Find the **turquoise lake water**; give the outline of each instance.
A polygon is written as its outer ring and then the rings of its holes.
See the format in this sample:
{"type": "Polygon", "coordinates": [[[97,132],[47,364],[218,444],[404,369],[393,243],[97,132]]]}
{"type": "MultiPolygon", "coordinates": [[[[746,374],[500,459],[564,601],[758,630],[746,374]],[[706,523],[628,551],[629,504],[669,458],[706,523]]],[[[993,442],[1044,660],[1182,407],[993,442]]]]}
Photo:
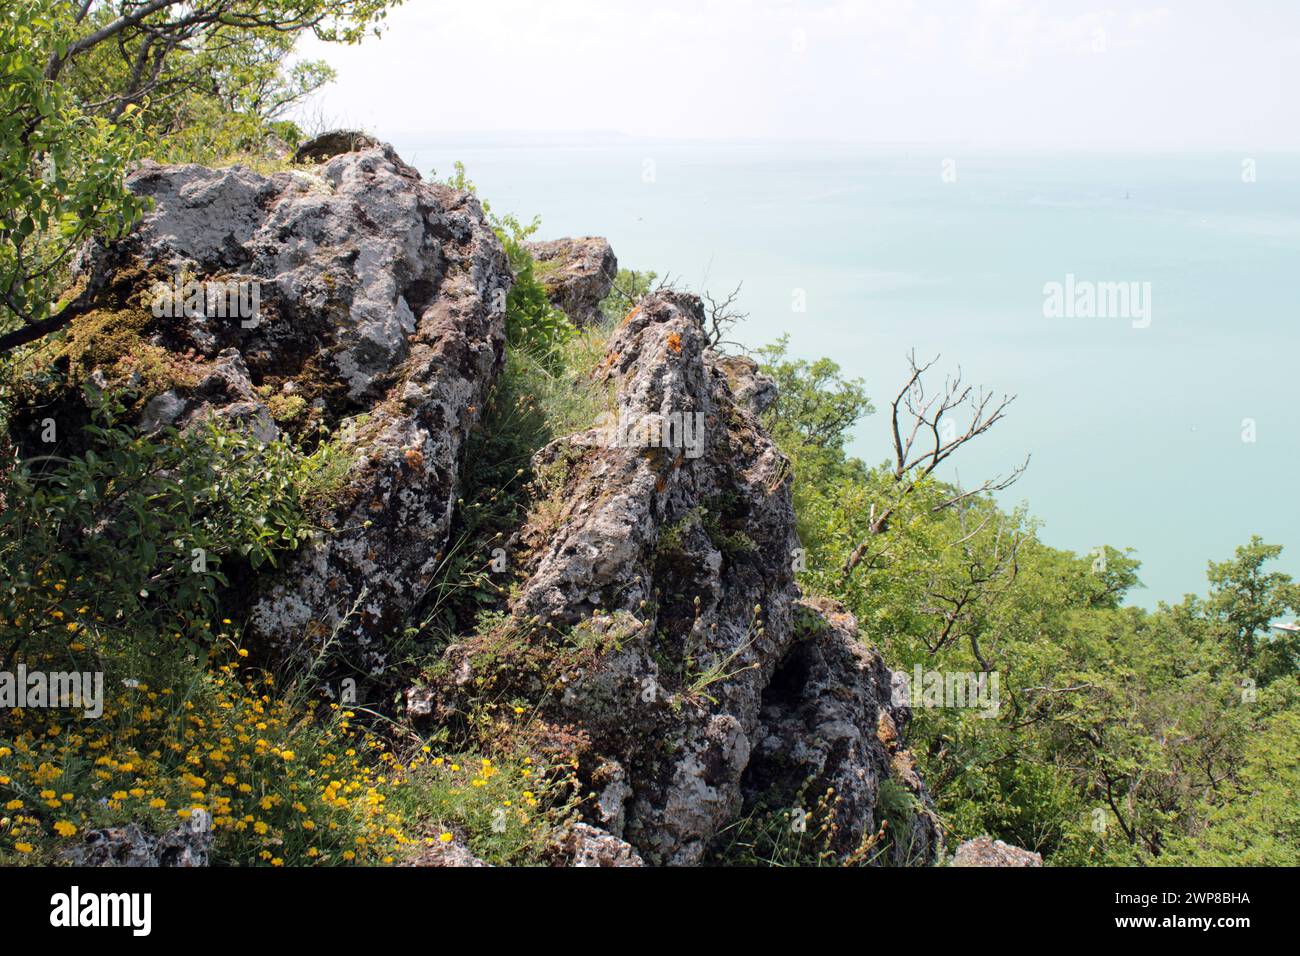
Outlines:
{"type": "MultiPolygon", "coordinates": [[[[1285,546],[1284,569],[1300,576],[1300,512],[1294,500],[1300,461],[1300,155],[1141,155],[967,154],[958,149],[873,149],[865,146],[616,142],[598,145],[507,145],[399,138],[394,145],[421,173],[447,175],[459,159],[495,211],[542,217],[541,237],[607,235],[623,266],[670,274],[687,288],[725,292],[743,281],[740,305],[752,317],[733,337],[752,347],[787,333],[798,357],[832,356],[850,376],[862,376],[877,407],[884,409],[903,380],[910,348],[950,369],[960,364],[967,380],[1019,396],[1005,420],[954,458],[957,477],[970,486],[1032,457],[1027,475],[1000,498],[1006,506],[1026,501],[1049,544],[1084,552],[1103,543],[1136,550],[1146,587],[1133,601],[1146,606],[1204,590],[1206,561],[1226,558],[1253,533],[1285,546]],[[1151,324],[1137,329],[1129,318],[1045,318],[1044,284],[1077,281],[1151,283],[1151,324]],[[1242,182],[1245,157],[1254,160],[1255,182],[1242,182]],[[947,159],[955,160],[956,182],[942,176],[947,159]],[[807,310],[793,310],[800,289],[807,310]]],[[[887,415],[879,411],[858,426],[853,452],[871,463],[889,456],[887,415]]]]}

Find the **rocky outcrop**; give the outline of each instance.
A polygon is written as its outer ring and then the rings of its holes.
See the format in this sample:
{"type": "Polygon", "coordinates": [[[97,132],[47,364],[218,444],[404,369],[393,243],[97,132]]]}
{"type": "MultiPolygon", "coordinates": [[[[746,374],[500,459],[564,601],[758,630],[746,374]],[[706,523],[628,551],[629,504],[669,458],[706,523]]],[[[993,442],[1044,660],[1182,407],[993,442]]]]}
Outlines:
{"type": "Polygon", "coordinates": [[[536,275],[542,283],[551,302],[579,326],[595,324],[603,318],[600,308],[601,301],[609,294],[618,272],[617,260],[608,240],[597,237],[581,237],[532,242],[525,244],[534,259],[536,275]]]}
{"type": "Polygon", "coordinates": [[[123,827],[95,830],[86,833],[81,844],[65,852],[61,861],[72,866],[108,867],[203,867],[208,865],[212,841],[211,828],[198,829],[182,826],[156,837],[144,831],[135,823],[123,827]]]}
{"type": "MultiPolygon", "coordinates": [[[[775,399],[775,386],[751,360],[724,357],[709,348],[704,309],[695,296],[663,290],[647,297],[612,330],[593,384],[610,398],[610,409],[591,428],[553,441],[533,456],[534,504],[525,525],[504,541],[518,576],[504,615],[483,631],[454,642],[406,701],[411,719],[485,726],[499,700],[527,698],[537,719],[493,728],[493,742],[543,754],[545,765],[572,767],[583,789],[585,821],[567,826],[552,854],[567,865],[695,864],[707,858],[723,829],[749,811],[824,811],[828,850],[844,859],[909,863],[929,862],[940,845],[930,803],[903,741],[908,710],[891,702],[893,674],[861,643],[853,617],[830,603],[804,600],[793,578],[797,550],[791,468],[756,417],[775,399]]],[[[387,649],[432,585],[456,505],[465,445],[502,362],[509,263],[474,196],[422,180],[386,146],[344,138],[315,146],[316,166],[266,177],[244,168],[145,165],[128,182],[154,206],[131,236],[83,256],[80,280],[99,297],[100,309],[76,321],[50,361],[74,384],[126,387],[144,429],[185,428],[213,417],[244,424],[259,438],[329,434],[344,469],[338,488],[322,507],[324,529],[276,568],[251,576],[244,596],[250,636],[285,657],[314,660],[327,651],[385,682],[397,679],[387,649]]],[[[593,322],[617,266],[604,240],[563,240],[533,247],[555,300],[579,322],[593,322]]],[[[437,843],[416,860],[426,865],[477,865],[464,845],[437,843]]]]}
{"type": "MultiPolygon", "coordinates": [[[[536,699],[554,738],[577,750],[595,798],[593,821],[630,843],[652,864],[691,864],[701,861],[718,831],[740,813],[748,798],[793,799],[809,785],[844,787],[842,850],[873,827],[880,785],[888,777],[924,811],[926,799],[900,748],[904,713],[890,708],[891,677],[878,658],[859,648],[852,620],[800,602],[791,564],[797,547],[788,462],[730,390],[727,376],[707,349],[702,304],[693,296],[663,291],[647,298],[614,330],[600,376],[613,386],[616,409],[594,428],[554,442],[537,455],[534,465],[545,499],[519,537],[523,576],[507,625],[448,649],[431,695],[437,716],[448,718],[483,696],[516,692],[536,699]],[[806,739],[808,734],[827,735],[826,745],[806,739]]],[[[929,817],[912,832],[911,852],[922,861],[935,852],[929,817]]],[[[899,819],[918,816],[902,806],[899,819]]]]}
{"type": "Polygon", "coordinates": [[[329,642],[357,668],[375,674],[387,664],[383,646],[427,588],[451,519],[464,443],[503,358],[505,297],[512,280],[505,255],[474,196],[422,180],[387,147],[377,145],[327,159],[311,172],[293,171],[266,177],[245,168],[145,165],[127,179],[132,192],[152,200],[153,208],[131,235],[107,248],[91,248],[80,263],[84,282],[102,290],[103,309],[72,328],[63,362],[75,383],[78,363],[88,382],[128,386],[139,394],[143,427],[186,426],[212,416],[245,423],[264,441],[291,427],[299,434],[332,433],[348,470],[319,535],[276,574],[259,576],[250,611],[253,636],[295,655],[312,656],[329,642]],[[140,356],[152,363],[142,376],[140,356]]]}
{"type": "Polygon", "coordinates": [[[760,415],[776,402],[778,395],[777,385],[774,379],[760,371],[756,361],[746,356],[718,354],[711,359],[727,377],[730,388],[736,400],[756,415],[760,415]]]}
{"type": "Polygon", "coordinates": [[[564,865],[576,867],[606,867],[610,868],[641,867],[645,865],[642,859],[628,843],[603,830],[585,823],[579,822],[574,824],[565,832],[556,849],[564,865]]]}
{"type": "Polygon", "coordinates": [[[776,668],[765,690],[753,750],[743,781],[749,800],[812,815],[820,802],[828,847],[841,856],[850,854],[878,829],[893,827],[889,841],[895,864],[928,860],[939,839],[937,819],[908,751],[900,745],[911,714],[906,706],[895,703],[894,675],[877,653],[862,643],[854,616],[830,601],[810,600],[798,604],[795,641],[776,668]]]}
{"type": "Polygon", "coordinates": [[[987,836],[982,836],[964,842],[958,848],[950,865],[960,867],[1043,867],[1043,861],[1040,854],[1015,847],[987,836]]]}
{"type": "Polygon", "coordinates": [[[300,145],[294,153],[292,158],[293,162],[301,164],[321,163],[342,154],[384,146],[366,133],[355,130],[332,130],[313,137],[300,145]]]}
{"type": "MultiPolygon", "coordinates": [[[[547,854],[552,865],[567,867],[641,867],[645,864],[628,843],[599,828],[577,821],[563,829],[547,848],[547,854]]],[[[492,866],[475,855],[466,845],[454,839],[446,842],[432,838],[425,846],[405,859],[401,865],[409,867],[462,868],[478,868],[492,866]]]]}
{"type": "Polygon", "coordinates": [[[269,442],[280,436],[281,432],[265,400],[257,394],[248,368],[238,350],[234,348],[226,348],[219,352],[210,364],[193,366],[201,370],[194,383],[184,388],[171,388],[154,396],[144,407],[139,420],[140,427],[150,434],[166,426],[185,428],[212,415],[228,425],[245,425],[258,440],[269,442]]]}
{"type": "Polygon", "coordinates": [[[491,866],[473,854],[466,846],[458,842],[443,842],[435,840],[404,860],[402,865],[409,867],[458,868],[483,868],[491,866]]]}

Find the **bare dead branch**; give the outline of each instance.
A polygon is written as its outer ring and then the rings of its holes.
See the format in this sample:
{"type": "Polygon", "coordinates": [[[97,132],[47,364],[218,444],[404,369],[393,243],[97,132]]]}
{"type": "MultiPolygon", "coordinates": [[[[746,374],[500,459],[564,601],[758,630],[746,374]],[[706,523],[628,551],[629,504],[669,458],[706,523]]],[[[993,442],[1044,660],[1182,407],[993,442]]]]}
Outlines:
{"type": "MultiPolygon", "coordinates": [[[[938,362],[939,356],[923,364],[919,363],[914,351],[908,354],[909,371],[908,378],[891,403],[891,433],[894,451],[893,476],[898,489],[891,502],[872,512],[865,537],[850,553],[840,572],[845,581],[869,554],[871,539],[887,530],[889,521],[896,510],[921,482],[966,444],[988,431],[1004,417],[1016,396],[1003,395],[999,400],[991,393],[964,383],[960,368],[946,379],[942,391],[927,395],[925,376],[938,362]],[[960,418],[965,424],[949,424],[960,418]]],[[[995,477],[968,491],[961,491],[932,508],[933,512],[944,510],[983,494],[1004,490],[1016,482],[1028,467],[1028,456],[1024,463],[1004,476],[995,477]]]]}
{"type": "Polygon", "coordinates": [[[738,285],[724,297],[717,299],[709,292],[704,292],[705,313],[706,323],[705,329],[708,346],[715,348],[722,344],[737,345],[738,343],[725,342],[724,337],[732,327],[748,318],[748,313],[739,311],[735,306],[741,291],[743,283],[738,285]]]}

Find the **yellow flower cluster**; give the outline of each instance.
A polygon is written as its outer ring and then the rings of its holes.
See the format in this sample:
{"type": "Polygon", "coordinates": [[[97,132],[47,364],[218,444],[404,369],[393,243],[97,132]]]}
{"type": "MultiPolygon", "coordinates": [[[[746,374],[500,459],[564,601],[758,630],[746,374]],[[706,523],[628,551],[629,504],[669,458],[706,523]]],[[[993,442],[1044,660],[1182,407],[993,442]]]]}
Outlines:
{"type": "Polygon", "coordinates": [[[311,702],[295,709],[267,676],[249,677],[229,663],[207,673],[184,695],[135,681],[105,703],[103,718],[89,721],[68,710],[9,711],[0,724],[0,861],[51,863],[88,830],[134,821],[157,833],[171,829],[202,812],[212,825],[215,862],[273,865],[394,863],[416,844],[451,840],[449,825],[500,848],[503,858],[540,846],[549,825],[536,766],[530,757],[501,766],[490,758],[435,756],[427,744],[404,758],[356,724],[355,713],[332,703],[326,710],[311,702]]]}
{"type": "Polygon", "coordinates": [[[183,701],[169,687],[157,691],[142,683],[127,688],[106,704],[102,720],[83,720],[65,711],[10,711],[2,730],[7,735],[0,749],[0,794],[6,814],[0,821],[0,854],[6,844],[19,854],[29,854],[44,841],[53,855],[82,831],[132,820],[166,830],[202,810],[211,820],[216,854],[238,863],[245,854],[264,862],[381,861],[406,843],[400,815],[387,809],[387,793],[397,782],[390,768],[393,759],[380,742],[350,727],[351,712],[316,715],[314,704],[295,714],[285,700],[275,698],[270,678],[245,684],[227,664],[183,701]]]}

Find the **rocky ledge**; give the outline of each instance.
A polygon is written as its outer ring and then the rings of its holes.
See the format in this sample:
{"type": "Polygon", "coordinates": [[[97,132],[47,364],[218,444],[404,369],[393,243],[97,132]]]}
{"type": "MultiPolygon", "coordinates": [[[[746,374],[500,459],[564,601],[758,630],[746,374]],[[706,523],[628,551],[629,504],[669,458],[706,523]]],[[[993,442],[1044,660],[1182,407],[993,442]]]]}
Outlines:
{"type": "MultiPolygon", "coordinates": [[[[505,297],[512,280],[505,255],[474,196],[428,182],[381,144],[331,158],[311,170],[263,176],[240,166],[225,169],[147,164],[128,178],[130,189],[153,200],[153,209],[129,237],[107,249],[92,247],[81,257],[81,280],[98,289],[101,308],[72,324],[67,348],[53,360],[72,384],[128,385],[137,396],[143,427],[188,426],[212,417],[247,423],[265,441],[290,428],[298,434],[329,433],[339,436],[348,470],[324,532],[277,575],[260,577],[249,594],[254,637],[300,659],[314,657],[328,641],[340,645],[359,668],[379,676],[387,665],[380,646],[428,587],[451,521],[464,445],[503,358],[505,297]]],[[[75,405],[80,397],[71,391],[60,400],[75,405]]]]}
{"type": "Polygon", "coordinates": [[[581,237],[532,242],[526,245],[535,262],[535,268],[551,302],[579,326],[596,325],[604,318],[599,305],[610,292],[618,272],[618,262],[608,240],[598,237],[581,237]]]}

